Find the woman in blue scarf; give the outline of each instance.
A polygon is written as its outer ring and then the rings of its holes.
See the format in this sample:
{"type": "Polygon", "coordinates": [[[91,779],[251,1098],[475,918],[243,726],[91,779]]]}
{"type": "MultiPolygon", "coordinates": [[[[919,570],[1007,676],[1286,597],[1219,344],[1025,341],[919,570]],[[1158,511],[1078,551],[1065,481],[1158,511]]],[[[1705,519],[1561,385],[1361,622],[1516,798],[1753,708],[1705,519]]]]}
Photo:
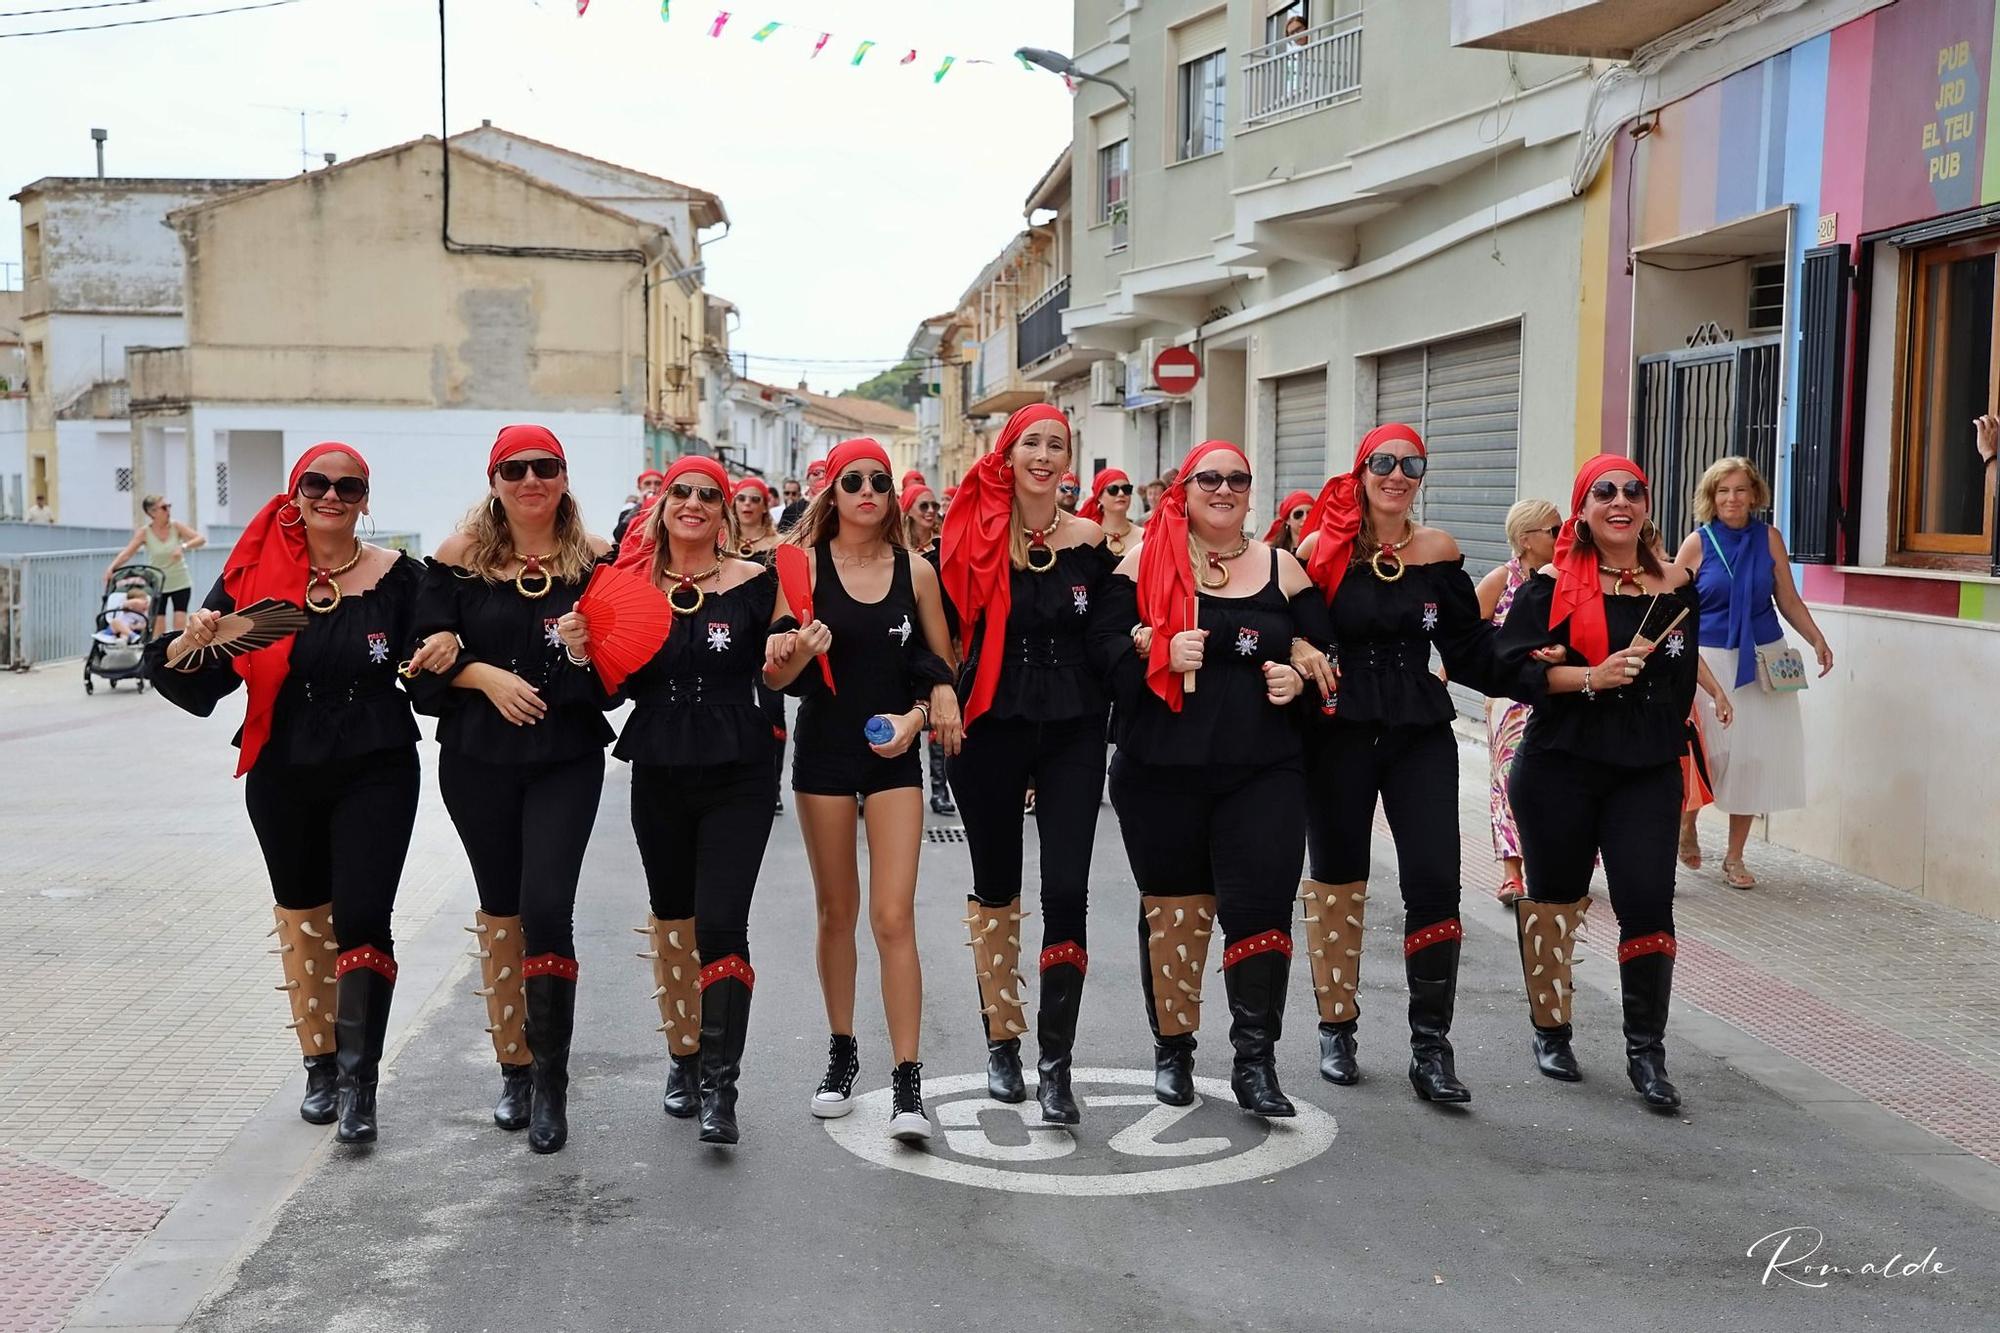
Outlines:
{"type": "MultiPolygon", "coordinates": [[[[1779,616],[1807,639],[1823,677],[1833,668],[1833,654],[1797,589],[1782,534],[1754,516],[1771,505],[1769,486],[1747,458],[1726,456],[1708,467],[1695,490],[1694,511],[1699,526],[1681,545],[1676,562],[1696,571],[1700,606],[1700,651],[1709,668],[1730,693],[1735,719],[1726,732],[1718,723],[1707,695],[1696,698],[1706,738],[1715,805],[1729,816],[1728,844],[1722,871],[1731,888],[1750,889],[1756,882],[1743,861],[1751,821],[1757,814],[1802,807],[1806,802],[1802,726],[1796,692],[1766,691],[1758,681],[1758,651],[1781,652],[1787,647],[1779,616]]],[[[1684,814],[1679,857],[1691,869],[1702,864],[1693,812],[1684,814]]]]}

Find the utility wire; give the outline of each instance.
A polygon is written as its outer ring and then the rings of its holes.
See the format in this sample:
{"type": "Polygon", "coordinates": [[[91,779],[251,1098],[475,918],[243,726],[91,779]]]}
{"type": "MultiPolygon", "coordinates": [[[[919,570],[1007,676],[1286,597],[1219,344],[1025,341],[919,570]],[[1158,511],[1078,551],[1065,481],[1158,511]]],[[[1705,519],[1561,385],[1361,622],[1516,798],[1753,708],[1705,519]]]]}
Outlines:
{"type": "Polygon", "coordinates": [[[70,13],[91,10],[128,7],[143,4],[158,3],[162,0],[97,0],[97,3],[74,4],[55,7],[0,13],[0,19],[9,19],[41,15],[70,13]]]}
{"type": "MultiPolygon", "coordinates": [[[[148,18],[137,18],[93,25],[76,26],[18,32],[0,33],[0,40],[15,38],[83,32],[94,32],[126,27],[225,15],[297,4],[302,0],[264,0],[266,2],[191,13],[167,15],[148,18]]],[[[125,3],[132,3],[136,0],[121,0],[125,3]]]]}

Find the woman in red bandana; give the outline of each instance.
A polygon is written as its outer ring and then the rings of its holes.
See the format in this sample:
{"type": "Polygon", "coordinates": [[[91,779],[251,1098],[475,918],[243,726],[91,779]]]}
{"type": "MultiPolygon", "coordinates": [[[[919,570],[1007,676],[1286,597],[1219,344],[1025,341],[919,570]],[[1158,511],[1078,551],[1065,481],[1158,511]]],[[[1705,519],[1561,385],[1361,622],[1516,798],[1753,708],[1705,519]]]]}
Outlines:
{"type": "Polygon", "coordinates": [[[456,640],[441,634],[412,651],[422,567],[409,557],[361,542],[354,529],[369,503],[368,467],[352,446],[325,442],[307,451],[292,468],[285,493],[267,501],[239,538],[216,585],[183,634],[167,635],[148,647],[148,677],[164,698],[201,717],[242,683],[250,700],[238,743],[248,813],[265,856],[275,899],[275,933],[308,1082],[299,1115],[314,1125],[335,1122],[343,1143],[376,1139],[376,1083],[396,969],[390,919],[419,796],[418,731],[396,673],[448,670],[457,656],[456,640]],[[165,653],[179,638],[198,648],[214,641],[221,617],[269,597],[307,607],[307,626],[296,635],[234,658],[186,658],[168,667],[165,653]]]}
{"type": "Polygon", "coordinates": [[[818,968],[831,1034],[827,1072],[810,1105],[816,1117],[847,1115],[859,1062],[853,1019],[856,961],[854,936],[862,903],[856,843],[857,797],[869,842],[869,918],[880,958],[881,983],[893,1058],[890,1134],[903,1140],[927,1140],[932,1130],[922,1099],[918,1057],[923,982],[915,940],[914,905],[923,817],[920,759],[914,743],[927,725],[938,727],[949,750],[957,740],[957,706],[949,686],[950,643],[937,576],[926,561],[912,557],[906,546],[888,453],[873,439],[853,439],[832,449],[823,487],[777,552],[780,605],[767,650],[766,680],[801,695],[794,750],[793,788],[818,902],[818,968]]]}
{"type": "Polygon", "coordinates": [[[1149,522],[1141,549],[1124,557],[1099,603],[1091,631],[1092,656],[1116,694],[1117,749],[1110,766],[1110,793],[1141,895],[1142,976],[1155,1043],[1155,1095],[1169,1105],[1189,1105],[1194,1097],[1193,1062],[1209,937],[1219,922],[1224,937],[1223,970],[1235,1057],[1231,1086],[1241,1106],[1262,1117],[1290,1117],[1296,1110],[1280,1089],[1275,1062],[1291,955],[1290,910],[1304,853],[1305,786],[1301,768],[1301,711],[1313,705],[1304,676],[1289,661],[1294,640],[1326,643],[1325,607],[1297,559],[1247,535],[1251,475],[1244,454],[1233,444],[1213,440],[1193,448],[1149,522]]]}
{"type": "Polygon", "coordinates": [[[647,512],[655,500],[662,486],[664,474],[657,469],[649,468],[640,473],[636,479],[637,497],[620,512],[612,532],[611,544],[614,549],[621,549],[627,532],[631,525],[647,512]]]}
{"type": "Polygon", "coordinates": [[[573,928],[576,887],[604,781],[604,749],[614,733],[602,713],[612,702],[587,658],[565,646],[561,624],[610,544],[587,530],[567,483],[566,457],[557,437],[539,425],[511,425],[500,430],[485,473],[490,489],[430,560],[418,622],[420,633],[452,632],[463,645],[456,669],[437,686],[419,691],[419,707],[439,715],[439,789],[468,855],[481,906],[475,921],[493,1040],[504,1078],[493,1119],[504,1129],[528,1128],[532,1151],[554,1153],[566,1143],[568,1067],[577,975],[573,928]]]}
{"type": "Polygon", "coordinates": [[[1278,507],[1274,520],[1264,535],[1265,542],[1280,549],[1296,552],[1302,539],[1315,497],[1312,493],[1301,490],[1286,495],[1278,507]]]}
{"type": "Polygon", "coordinates": [[[1628,1077],[1650,1107],[1670,1112],[1681,1102],[1667,1075],[1664,1047],[1676,947],[1673,906],[1686,722],[1697,685],[1699,602],[1690,571],[1661,561],[1652,527],[1647,479],[1633,460],[1603,453],[1584,465],[1573,486],[1571,512],[1557,539],[1553,564],[1521,584],[1499,637],[1499,668],[1518,698],[1534,706],[1509,785],[1528,876],[1528,896],[1515,904],[1537,1065],[1550,1078],[1574,1082],[1582,1077],[1571,1047],[1574,994],[1571,983],[1574,942],[1586,908],[1594,858],[1601,857],[1618,926],[1628,1077]]]}
{"type": "Polygon", "coordinates": [[[967,900],[974,969],[987,1042],[989,1094],[1004,1103],[1026,1099],[1019,1040],[1027,1030],[1024,988],[1018,970],[1021,937],[1024,797],[1033,786],[1040,847],[1042,928],[1037,1023],[1040,1112],[1047,1123],[1076,1124],[1080,1114],[1070,1086],[1071,1057],[1087,964],[1087,887],[1104,774],[1107,698],[1087,659],[1090,611],[1103,597],[1113,566],[1097,524],[1062,510],[1057,495],[1072,449],[1070,425],[1059,408],[1039,403],[1014,412],[989,453],[971,467],[945,525],[941,578],[959,618],[966,659],[958,684],[967,733],[950,771],[972,863],[972,891],[967,900]]]}
{"type": "Polygon", "coordinates": [[[1328,1081],[1346,1086],[1360,1078],[1355,1055],[1356,997],[1373,817],[1379,799],[1397,847],[1411,1041],[1410,1081],[1425,1101],[1465,1103],[1471,1095],[1456,1075],[1450,1041],[1460,946],[1460,857],[1454,703],[1429,663],[1435,646],[1453,680],[1483,690],[1491,678],[1493,627],[1483,619],[1459,547],[1448,532],[1416,522],[1413,510],[1428,462],[1422,438],[1407,425],[1388,424],[1369,432],[1358,446],[1352,471],[1332,478],[1320,492],[1298,552],[1330,607],[1336,653],[1331,666],[1306,653],[1301,665],[1322,676],[1338,672],[1337,704],[1311,728],[1308,744],[1310,878],[1300,886],[1320,1014],[1320,1072],[1328,1081]]]}
{"type": "MultiPolygon", "coordinates": [[[[661,650],[622,682],[621,695],[636,704],[614,753],[632,764],[632,821],[646,875],[652,911],[641,932],[650,936],[655,995],[671,1061],[662,1106],[670,1117],[698,1116],[701,1142],[737,1143],[737,1085],[754,982],[747,934],[752,895],[772,823],[772,734],[756,698],[776,596],[776,580],[764,564],[725,555],[730,480],[711,457],[684,457],[668,468],[660,498],[648,513],[646,578],[669,597],[677,616],[661,650]]],[[[590,654],[590,625],[577,613],[563,626],[565,640],[582,656],[590,654]]]]}
{"type": "MultiPolygon", "coordinates": [[[[774,508],[775,499],[767,483],[757,477],[745,477],[735,483],[731,496],[731,542],[739,557],[770,567],[773,552],[780,539],[774,508]]],[[[758,702],[766,717],[775,743],[772,748],[773,796],[772,801],[774,813],[784,812],[781,794],[785,744],[789,734],[784,695],[764,683],[760,676],[756,684],[758,702]]]]}
{"type": "Polygon", "coordinates": [[[1140,533],[1129,517],[1135,487],[1128,474],[1121,469],[1107,468],[1097,473],[1093,481],[1090,495],[1077,510],[1079,516],[1097,523],[1104,532],[1107,549],[1112,556],[1121,558],[1129,546],[1137,543],[1140,533]]]}

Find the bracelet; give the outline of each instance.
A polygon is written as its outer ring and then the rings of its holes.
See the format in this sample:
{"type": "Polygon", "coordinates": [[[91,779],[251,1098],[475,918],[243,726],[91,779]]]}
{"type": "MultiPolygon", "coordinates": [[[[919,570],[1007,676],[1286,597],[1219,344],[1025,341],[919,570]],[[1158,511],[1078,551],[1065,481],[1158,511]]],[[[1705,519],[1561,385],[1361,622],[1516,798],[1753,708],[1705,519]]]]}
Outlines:
{"type": "Polygon", "coordinates": [[[1597,696],[1591,682],[1591,678],[1594,668],[1587,668],[1579,692],[1585,700],[1594,702],[1597,696]]]}
{"type": "Polygon", "coordinates": [[[921,714],[920,730],[928,728],[930,724],[931,716],[930,708],[927,702],[917,701],[913,703],[913,709],[921,714]]]}
{"type": "Polygon", "coordinates": [[[565,656],[571,664],[580,667],[587,667],[593,664],[587,655],[582,657],[577,656],[574,650],[565,645],[565,656]]]}

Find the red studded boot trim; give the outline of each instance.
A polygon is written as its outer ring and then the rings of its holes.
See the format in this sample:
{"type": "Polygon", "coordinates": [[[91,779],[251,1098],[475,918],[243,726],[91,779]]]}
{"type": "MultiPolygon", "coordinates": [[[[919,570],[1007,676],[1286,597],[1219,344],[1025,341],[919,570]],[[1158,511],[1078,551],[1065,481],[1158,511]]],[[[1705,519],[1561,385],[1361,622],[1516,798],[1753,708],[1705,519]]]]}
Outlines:
{"type": "Polygon", "coordinates": [[[748,962],[738,955],[732,954],[702,967],[699,977],[700,988],[705,991],[711,984],[726,978],[733,978],[742,982],[746,987],[754,989],[756,975],[748,962]]]}
{"type": "Polygon", "coordinates": [[[1080,974],[1087,974],[1087,952],[1073,941],[1066,941],[1046,948],[1040,954],[1039,970],[1044,973],[1056,966],[1067,965],[1075,967],[1080,974]]]}
{"type": "Polygon", "coordinates": [[[524,979],[547,975],[554,976],[573,982],[577,981],[579,969],[577,960],[552,953],[546,953],[525,959],[522,965],[522,975],[524,979]]]}
{"type": "Polygon", "coordinates": [[[1254,955],[1270,951],[1282,952],[1289,959],[1292,954],[1292,939],[1285,931],[1271,930],[1240,941],[1226,948],[1223,957],[1223,968],[1229,968],[1254,955]]]}
{"type": "Polygon", "coordinates": [[[1622,964],[1635,958],[1654,953],[1665,953],[1669,958],[1677,956],[1677,943],[1674,935],[1664,932],[1657,932],[1648,935],[1621,942],[1618,948],[1618,961],[1622,964]]]}
{"type": "Polygon", "coordinates": [[[393,984],[397,980],[398,968],[394,958],[370,946],[360,946],[343,952],[338,955],[335,966],[335,976],[339,977],[359,968],[365,968],[376,972],[393,984]]]}
{"type": "Polygon", "coordinates": [[[1406,935],[1404,942],[1404,950],[1406,958],[1425,948],[1449,940],[1463,940],[1462,921],[1453,917],[1406,935]]]}

